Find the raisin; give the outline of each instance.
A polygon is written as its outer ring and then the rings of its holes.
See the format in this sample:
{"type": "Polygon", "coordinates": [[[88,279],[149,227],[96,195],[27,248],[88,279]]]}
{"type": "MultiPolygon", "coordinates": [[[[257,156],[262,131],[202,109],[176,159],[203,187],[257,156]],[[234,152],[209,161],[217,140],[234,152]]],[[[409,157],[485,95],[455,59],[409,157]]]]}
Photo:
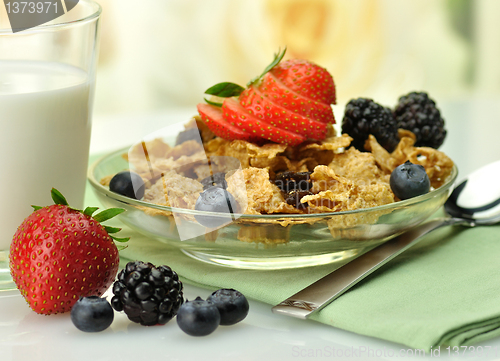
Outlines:
{"type": "Polygon", "coordinates": [[[285,199],[286,203],[300,210],[304,210],[308,207],[308,203],[301,203],[300,201],[304,196],[308,195],[312,195],[313,193],[309,191],[302,191],[294,190],[285,195],[285,199]]]}
{"type": "Polygon", "coordinates": [[[312,186],[312,182],[310,179],[311,172],[297,172],[285,171],[277,175],[274,182],[283,192],[288,193],[295,190],[300,191],[309,191],[312,186]]]}

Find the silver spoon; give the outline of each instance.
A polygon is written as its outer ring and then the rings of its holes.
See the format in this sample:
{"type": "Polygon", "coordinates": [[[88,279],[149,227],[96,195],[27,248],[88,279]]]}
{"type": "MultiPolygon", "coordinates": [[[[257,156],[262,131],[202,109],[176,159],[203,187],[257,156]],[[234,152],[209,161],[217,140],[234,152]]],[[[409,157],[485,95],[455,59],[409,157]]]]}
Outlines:
{"type": "Polygon", "coordinates": [[[500,161],[496,161],[475,171],[456,187],[444,205],[447,217],[430,220],[390,240],[337,269],[272,308],[272,312],[304,319],[327,305],[366,277],[397,256],[417,243],[429,233],[443,226],[456,225],[471,227],[479,225],[490,225],[500,222],[500,161]]]}

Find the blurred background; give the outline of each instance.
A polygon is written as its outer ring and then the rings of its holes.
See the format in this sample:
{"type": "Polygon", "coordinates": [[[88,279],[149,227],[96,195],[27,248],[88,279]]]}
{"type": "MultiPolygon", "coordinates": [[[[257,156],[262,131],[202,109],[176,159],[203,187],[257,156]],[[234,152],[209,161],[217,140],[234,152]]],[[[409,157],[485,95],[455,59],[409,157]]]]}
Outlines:
{"type": "Polygon", "coordinates": [[[303,58],[311,60],[328,69],[333,76],[337,87],[338,103],[334,108],[337,124],[341,123],[344,105],[352,98],[367,97],[392,108],[400,96],[414,90],[427,92],[440,108],[448,129],[448,136],[442,148],[458,163],[463,175],[485,162],[500,159],[500,146],[496,136],[500,131],[500,1],[494,0],[150,0],[139,3],[133,0],[96,0],[103,6],[101,49],[97,78],[93,138],[101,147],[93,151],[103,151],[102,137],[119,137],[124,145],[160,126],[186,121],[189,116],[196,114],[196,104],[203,101],[203,93],[210,86],[223,81],[231,81],[242,85],[262,71],[280,47],[288,46],[286,58],[303,58]],[[133,118],[138,120],[134,126],[121,129],[116,125],[133,118]]]}

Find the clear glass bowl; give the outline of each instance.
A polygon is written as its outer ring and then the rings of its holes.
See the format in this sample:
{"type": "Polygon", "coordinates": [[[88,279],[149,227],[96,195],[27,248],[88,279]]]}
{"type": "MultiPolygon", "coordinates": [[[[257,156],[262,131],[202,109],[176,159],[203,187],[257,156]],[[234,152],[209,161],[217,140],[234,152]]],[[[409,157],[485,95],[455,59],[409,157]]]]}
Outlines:
{"type": "Polygon", "coordinates": [[[129,149],[122,149],[101,158],[90,167],[88,177],[95,194],[105,207],[123,207],[128,211],[119,215],[122,222],[144,235],[178,247],[186,254],[197,259],[214,264],[238,268],[261,269],[275,269],[305,267],[343,261],[353,258],[413,227],[424,221],[442,206],[450,194],[458,172],[455,166],[450,176],[442,186],[426,194],[411,199],[376,207],[343,212],[299,215],[239,215],[236,220],[221,228],[207,233],[205,228],[195,221],[193,216],[202,215],[209,217],[223,217],[227,215],[161,206],[130,198],[111,192],[109,188],[100,184],[100,180],[105,177],[127,169],[130,164],[122,157],[129,149]],[[178,227],[190,230],[199,235],[192,238],[180,237],[178,227]],[[176,223],[177,217],[188,218],[176,223]]]}

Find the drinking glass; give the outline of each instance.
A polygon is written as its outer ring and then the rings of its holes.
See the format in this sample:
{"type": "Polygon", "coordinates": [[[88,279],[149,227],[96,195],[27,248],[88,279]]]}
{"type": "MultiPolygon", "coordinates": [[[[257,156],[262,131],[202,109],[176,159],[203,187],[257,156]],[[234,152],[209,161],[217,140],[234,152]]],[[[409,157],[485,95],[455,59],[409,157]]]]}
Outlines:
{"type": "MultiPolygon", "coordinates": [[[[13,31],[7,11],[13,11],[15,5],[13,1],[1,0],[5,3],[0,5],[0,191],[0,290],[16,288],[10,276],[8,253],[13,236],[17,228],[33,210],[32,205],[43,206],[53,204],[50,194],[52,188],[56,188],[65,196],[72,207],[83,208],[91,129],[91,119],[99,38],[101,6],[91,0],[67,0],[63,15],[44,24],[21,31],[13,31]]],[[[65,4],[59,0],[54,3],[65,4]]]]}

